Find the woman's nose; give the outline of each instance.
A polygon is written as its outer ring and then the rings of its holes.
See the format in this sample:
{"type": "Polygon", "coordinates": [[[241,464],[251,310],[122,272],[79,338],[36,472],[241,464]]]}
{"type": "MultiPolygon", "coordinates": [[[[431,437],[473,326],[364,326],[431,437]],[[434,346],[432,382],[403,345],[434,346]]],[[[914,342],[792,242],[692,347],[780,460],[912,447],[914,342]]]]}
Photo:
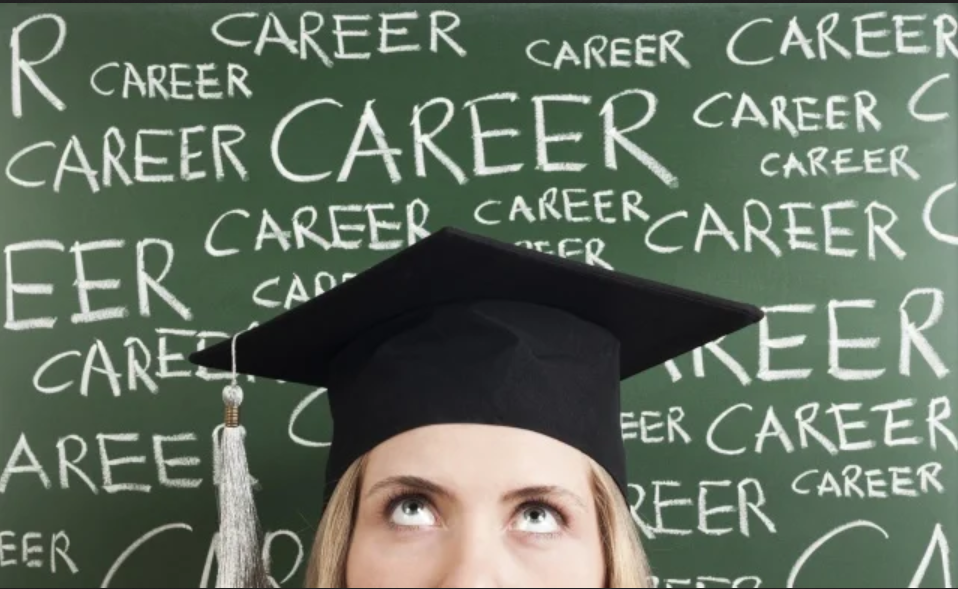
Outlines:
{"type": "Polygon", "coordinates": [[[450,531],[446,544],[443,548],[442,576],[439,586],[453,588],[486,588],[510,586],[505,578],[508,568],[508,557],[502,544],[501,532],[486,524],[470,524],[450,531]]]}

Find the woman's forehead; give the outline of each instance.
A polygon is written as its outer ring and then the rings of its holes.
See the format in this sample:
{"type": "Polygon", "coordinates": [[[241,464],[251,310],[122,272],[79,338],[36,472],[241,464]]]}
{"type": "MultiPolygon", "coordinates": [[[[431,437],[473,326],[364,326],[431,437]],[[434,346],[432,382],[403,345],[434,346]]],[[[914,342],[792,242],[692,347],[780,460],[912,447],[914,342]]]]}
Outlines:
{"type": "Polygon", "coordinates": [[[528,430],[502,426],[479,424],[442,424],[422,427],[408,431],[382,443],[370,453],[366,471],[366,479],[371,485],[384,478],[399,476],[416,476],[456,489],[480,483],[484,486],[501,487],[512,485],[554,485],[573,486],[582,491],[589,489],[590,465],[588,458],[579,450],[548,436],[528,430]]]}

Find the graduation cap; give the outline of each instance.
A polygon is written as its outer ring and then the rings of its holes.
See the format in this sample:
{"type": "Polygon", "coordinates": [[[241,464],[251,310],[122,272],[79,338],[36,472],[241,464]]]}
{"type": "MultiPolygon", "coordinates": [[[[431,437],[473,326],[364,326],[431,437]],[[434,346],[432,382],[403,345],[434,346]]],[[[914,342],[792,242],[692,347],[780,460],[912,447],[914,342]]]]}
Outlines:
{"type": "Polygon", "coordinates": [[[248,576],[258,560],[253,528],[256,524],[237,411],[243,396],[235,379],[237,373],[326,388],[334,425],[326,474],[325,502],[353,462],[390,438],[418,427],[444,423],[475,423],[515,427],[544,434],[580,450],[609,472],[623,494],[627,494],[626,460],[621,425],[619,382],[763,319],[764,312],[755,306],[562,258],[447,226],[326,292],[234,337],[189,355],[190,362],[209,368],[233,371],[234,381],[223,390],[228,412],[222,445],[220,574],[218,586],[260,586],[248,576]]]}

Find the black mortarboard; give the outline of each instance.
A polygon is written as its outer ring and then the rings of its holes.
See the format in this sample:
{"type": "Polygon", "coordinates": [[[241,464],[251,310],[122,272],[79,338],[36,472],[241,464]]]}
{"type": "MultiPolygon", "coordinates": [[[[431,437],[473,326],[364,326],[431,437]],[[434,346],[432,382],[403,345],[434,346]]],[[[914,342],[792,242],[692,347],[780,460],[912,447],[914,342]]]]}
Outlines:
{"type": "Polygon", "coordinates": [[[758,307],[566,259],[446,227],[328,291],[235,337],[192,354],[189,361],[210,368],[235,372],[327,389],[334,427],[327,468],[325,501],[352,462],[391,437],[421,426],[442,423],[478,423],[509,426],[540,432],[578,449],[609,471],[625,495],[627,488],[625,452],[621,430],[620,381],[763,319],[765,313],[758,307]]]}

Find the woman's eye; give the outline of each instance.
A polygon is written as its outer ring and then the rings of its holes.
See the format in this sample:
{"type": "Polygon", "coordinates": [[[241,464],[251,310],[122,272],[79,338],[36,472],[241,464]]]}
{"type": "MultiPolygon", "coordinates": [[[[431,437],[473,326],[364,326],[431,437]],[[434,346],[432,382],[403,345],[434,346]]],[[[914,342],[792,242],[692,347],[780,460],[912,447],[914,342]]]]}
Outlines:
{"type": "Polygon", "coordinates": [[[531,506],[524,509],[520,515],[518,526],[521,531],[526,532],[546,534],[552,534],[558,532],[561,528],[558,516],[550,509],[544,506],[531,506]]]}
{"type": "Polygon", "coordinates": [[[399,526],[407,526],[414,527],[431,526],[435,525],[435,519],[429,511],[427,506],[422,500],[414,499],[409,499],[399,502],[394,511],[392,518],[393,523],[399,526]]]}

